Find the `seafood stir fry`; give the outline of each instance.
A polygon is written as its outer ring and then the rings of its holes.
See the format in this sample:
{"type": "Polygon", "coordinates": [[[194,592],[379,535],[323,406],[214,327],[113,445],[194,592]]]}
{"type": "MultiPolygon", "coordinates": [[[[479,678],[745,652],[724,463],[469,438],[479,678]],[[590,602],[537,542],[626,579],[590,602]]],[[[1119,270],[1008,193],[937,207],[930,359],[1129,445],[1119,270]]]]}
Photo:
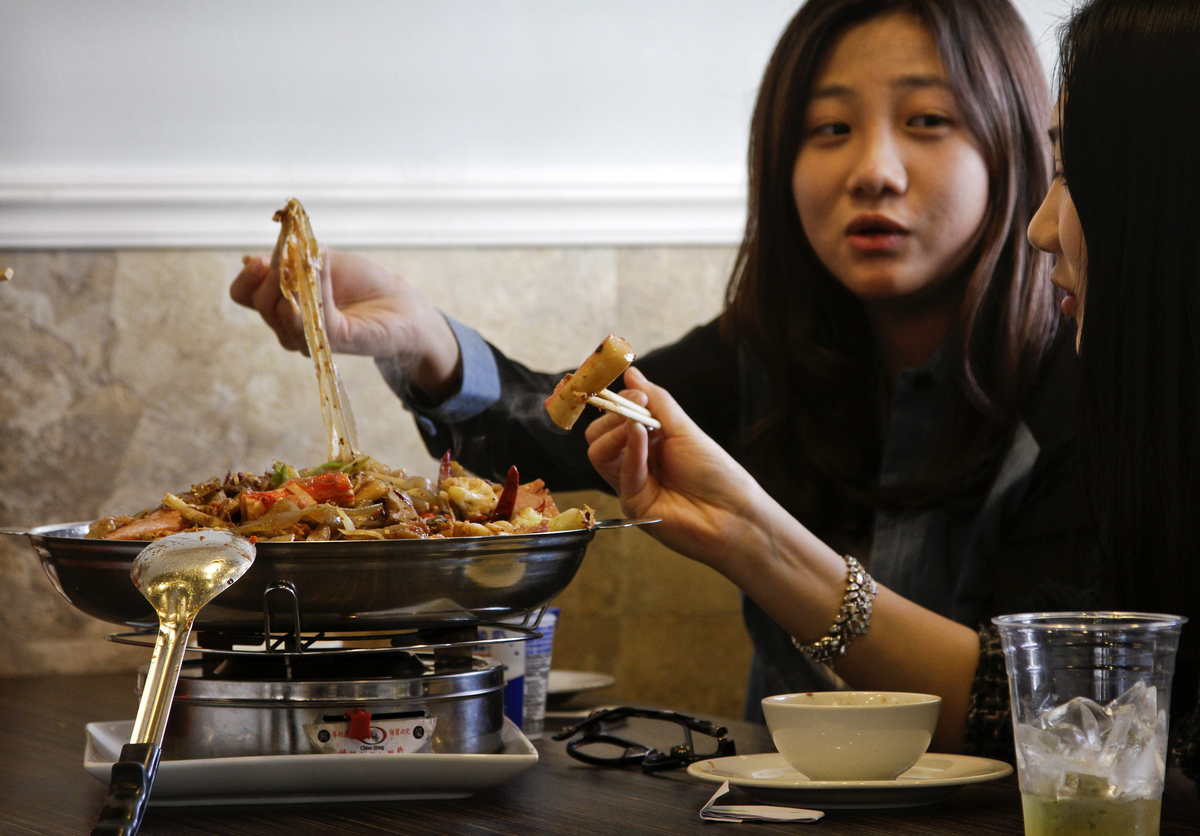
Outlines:
{"type": "Polygon", "coordinates": [[[511,467],[503,485],[468,474],[448,453],[443,457],[436,481],[389,468],[364,455],[347,462],[335,461],[302,471],[278,462],[262,476],[238,473],[196,484],[188,492],[166,494],[160,507],[132,516],[109,516],[90,525],[88,538],[153,541],[178,532],[200,528],[226,529],[262,542],[441,538],[521,534],[591,528],[596,515],[588,506],[559,511],[541,479],[521,485],[516,467],[511,467]]]}

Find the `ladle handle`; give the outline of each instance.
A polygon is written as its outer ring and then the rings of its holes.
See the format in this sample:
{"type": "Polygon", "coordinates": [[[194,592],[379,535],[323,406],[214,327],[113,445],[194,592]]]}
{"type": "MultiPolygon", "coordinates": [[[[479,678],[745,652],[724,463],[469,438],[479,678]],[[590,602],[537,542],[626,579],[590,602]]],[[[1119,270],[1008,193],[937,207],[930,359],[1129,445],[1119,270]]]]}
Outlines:
{"type": "Polygon", "coordinates": [[[170,708],[192,624],[189,617],[184,622],[161,620],[158,636],[143,691],[130,743],[123,746],[120,759],[114,764],[111,772],[109,795],[91,836],[136,836],[148,801],[161,754],[161,745],[170,708]]]}
{"type": "Polygon", "coordinates": [[[160,620],[159,630],[153,654],[147,673],[131,738],[132,743],[150,742],[161,745],[180,671],[186,650],[191,628],[191,619],[181,622],[166,623],[160,620]]]}
{"type": "Polygon", "coordinates": [[[154,743],[131,743],[123,746],[119,760],[112,765],[109,793],[98,820],[90,836],[135,836],[140,827],[161,755],[161,747],[154,743]]]}

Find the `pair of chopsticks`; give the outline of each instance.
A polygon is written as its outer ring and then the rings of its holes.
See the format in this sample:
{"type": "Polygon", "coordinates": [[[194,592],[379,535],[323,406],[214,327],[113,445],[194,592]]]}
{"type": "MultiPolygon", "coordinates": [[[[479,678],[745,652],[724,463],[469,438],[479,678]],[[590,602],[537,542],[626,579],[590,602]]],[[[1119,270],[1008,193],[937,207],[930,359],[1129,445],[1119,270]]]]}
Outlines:
{"type": "Polygon", "coordinates": [[[588,399],[588,403],[599,408],[622,416],[642,424],[651,429],[661,429],[661,425],[646,408],[615,393],[606,389],[588,399]]]}

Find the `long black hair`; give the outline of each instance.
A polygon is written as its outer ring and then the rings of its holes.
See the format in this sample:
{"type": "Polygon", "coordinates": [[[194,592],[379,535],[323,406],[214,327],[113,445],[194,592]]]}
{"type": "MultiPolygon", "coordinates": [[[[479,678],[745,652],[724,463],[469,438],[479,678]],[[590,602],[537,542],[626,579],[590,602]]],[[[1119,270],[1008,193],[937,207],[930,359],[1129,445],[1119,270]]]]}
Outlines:
{"type": "Polygon", "coordinates": [[[881,363],[862,303],[835,279],[814,254],[801,227],[791,186],[810,91],[822,60],[847,28],[884,14],[903,11],[916,17],[931,33],[968,126],[988,167],[990,200],[977,245],[963,269],[963,298],[949,348],[957,371],[950,414],[940,449],[919,481],[887,499],[912,506],[977,498],[991,479],[1039,361],[1054,335],[1057,316],[1043,257],[1029,246],[1024,233],[1050,174],[1045,134],[1048,93],[1040,64],[1022,20],[1008,0],[808,0],[786,28],[765,73],[751,126],[748,222],[728,291],[722,326],[726,340],[757,355],[770,386],[770,401],[742,457],[756,476],[777,468],[756,466],[754,462],[787,459],[793,470],[781,495],[800,493],[799,507],[789,509],[830,542],[860,539],[869,532],[873,508],[884,500],[877,484],[884,418],[881,363]],[[800,448],[801,456],[787,456],[785,451],[800,448]]]}
{"type": "MultiPolygon", "coordinates": [[[[1081,443],[1088,483],[1108,561],[1113,568],[1116,603],[1125,608],[1177,612],[1200,618],[1200,238],[1200,4],[1194,0],[1096,0],[1079,10],[1064,28],[1061,51],[1062,99],[1060,146],[1066,185],[1078,212],[1087,252],[1081,343],[1081,443]]],[[[1184,634],[1200,631],[1195,622],[1184,634]]]]}

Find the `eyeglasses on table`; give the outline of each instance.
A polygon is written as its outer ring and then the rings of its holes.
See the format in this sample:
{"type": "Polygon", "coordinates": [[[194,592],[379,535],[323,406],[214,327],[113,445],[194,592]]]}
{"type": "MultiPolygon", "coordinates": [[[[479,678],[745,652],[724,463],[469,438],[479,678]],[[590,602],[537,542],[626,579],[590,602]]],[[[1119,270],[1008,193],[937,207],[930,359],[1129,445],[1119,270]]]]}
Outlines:
{"type": "Polygon", "coordinates": [[[727,728],[678,712],[630,707],[617,707],[598,711],[579,723],[554,735],[556,741],[569,740],[566,750],[571,757],[589,765],[609,767],[639,766],[645,772],[655,772],[684,767],[696,761],[736,755],[735,742],[727,736],[727,728]],[[629,718],[639,718],[677,726],[681,734],[681,741],[666,751],[613,734],[608,730],[629,718]],[[693,731],[702,737],[693,737],[693,731]]]}

